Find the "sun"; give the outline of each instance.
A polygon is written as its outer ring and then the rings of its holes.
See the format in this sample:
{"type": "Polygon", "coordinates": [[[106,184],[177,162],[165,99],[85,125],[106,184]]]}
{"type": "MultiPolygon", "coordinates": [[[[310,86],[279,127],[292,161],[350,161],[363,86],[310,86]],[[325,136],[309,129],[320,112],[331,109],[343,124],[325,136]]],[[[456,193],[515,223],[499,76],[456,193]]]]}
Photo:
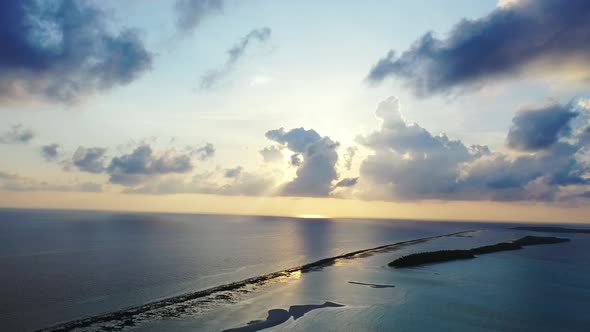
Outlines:
{"type": "Polygon", "coordinates": [[[301,214],[296,216],[298,217],[296,218],[311,219],[320,219],[327,218],[327,216],[316,214],[301,214]]]}

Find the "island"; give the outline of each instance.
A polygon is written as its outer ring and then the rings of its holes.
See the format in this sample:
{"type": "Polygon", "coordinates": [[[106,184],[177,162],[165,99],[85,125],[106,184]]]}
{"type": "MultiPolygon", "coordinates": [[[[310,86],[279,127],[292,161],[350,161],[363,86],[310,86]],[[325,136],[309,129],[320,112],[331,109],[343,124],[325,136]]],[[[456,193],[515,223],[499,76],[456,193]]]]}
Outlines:
{"type": "Polygon", "coordinates": [[[566,228],[562,227],[542,226],[521,226],[517,227],[514,227],[510,229],[519,230],[523,230],[537,232],[560,233],[581,233],[590,234],[590,229],[584,229],[566,228]]]}
{"type": "Polygon", "coordinates": [[[488,254],[496,252],[522,249],[523,246],[560,243],[569,241],[571,240],[566,238],[548,237],[526,236],[519,239],[508,242],[499,243],[492,245],[482,246],[465,250],[444,250],[415,253],[401,257],[387,264],[392,267],[399,268],[416,266],[425,264],[476,258],[476,255],[488,254]]]}

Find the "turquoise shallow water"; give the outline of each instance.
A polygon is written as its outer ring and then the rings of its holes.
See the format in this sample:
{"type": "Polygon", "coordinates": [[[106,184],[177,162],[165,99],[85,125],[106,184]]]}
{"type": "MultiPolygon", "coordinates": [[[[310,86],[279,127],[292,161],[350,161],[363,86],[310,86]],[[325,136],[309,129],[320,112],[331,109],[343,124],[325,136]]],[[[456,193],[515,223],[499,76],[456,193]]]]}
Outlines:
{"type": "Polygon", "coordinates": [[[472,260],[457,261],[406,269],[392,269],[386,264],[396,257],[413,252],[449,248],[467,248],[521,237],[529,232],[493,229],[478,233],[472,238],[447,238],[413,246],[398,251],[356,260],[302,275],[299,279],[272,287],[251,299],[213,311],[201,318],[162,322],[142,327],[137,330],[152,331],[162,330],[179,331],[200,330],[213,331],[242,326],[252,319],[265,319],[267,309],[286,308],[295,304],[319,304],[329,301],[345,305],[340,308],[327,308],[313,311],[296,320],[292,319],[267,331],[587,331],[590,324],[590,316],[586,313],[590,303],[590,265],[587,258],[590,253],[590,236],[565,234],[558,235],[572,238],[572,242],[552,245],[527,247],[522,250],[484,255],[472,260]],[[390,285],[395,288],[375,288],[349,283],[349,281],[390,285]]]}

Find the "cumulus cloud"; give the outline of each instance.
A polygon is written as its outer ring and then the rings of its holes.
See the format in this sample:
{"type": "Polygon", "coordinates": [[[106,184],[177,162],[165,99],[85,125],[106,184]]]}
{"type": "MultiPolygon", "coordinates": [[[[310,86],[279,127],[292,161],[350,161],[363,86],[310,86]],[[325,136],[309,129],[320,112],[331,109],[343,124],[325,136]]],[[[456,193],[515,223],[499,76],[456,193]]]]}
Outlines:
{"type": "Polygon", "coordinates": [[[393,50],[375,64],[368,76],[368,81],[377,82],[391,76],[401,79],[419,96],[428,96],[439,93],[448,93],[460,88],[479,88],[489,80],[543,72],[559,72],[561,80],[574,80],[586,82],[590,79],[590,71],[587,70],[590,53],[590,2],[583,0],[562,1],[558,0],[537,0],[533,1],[508,1],[486,16],[478,19],[464,19],[457,24],[445,38],[439,39],[431,32],[427,33],[419,39],[407,50],[398,55],[393,50]]]}
{"type": "Polygon", "coordinates": [[[107,23],[107,15],[92,2],[68,0],[64,1],[6,0],[0,3],[0,70],[2,74],[0,78],[0,101],[27,101],[35,98],[52,101],[73,102],[92,94],[130,83],[152,67],[152,55],[146,48],[137,30],[125,28],[117,33],[112,33],[107,23]]]}
{"type": "Polygon", "coordinates": [[[201,79],[200,85],[201,89],[209,89],[214,87],[219,81],[232,72],[236,64],[253,42],[264,43],[270,38],[271,30],[268,26],[263,28],[255,29],[251,31],[245,36],[235,45],[227,51],[228,55],[228,58],[223,68],[211,70],[204,75],[201,79]]]}
{"type": "Polygon", "coordinates": [[[60,145],[56,143],[52,143],[52,144],[45,145],[41,147],[41,153],[42,157],[48,161],[53,161],[57,159],[59,155],[59,153],[60,145]]]}
{"type": "Polygon", "coordinates": [[[282,186],[282,195],[293,196],[313,196],[317,197],[329,195],[332,189],[332,182],[338,179],[338,173],[336,169],[336,164],[338,160],[337,148],[339,144],[326,136],[322,138],[314,129],[306,130],[303,128],[296,128],[286,132],[283,128],[269,131],[265,134],[267,138],[283,145],[296,154],[301,154],[302,160],[297,169],[295,178],[282,186]]]}
{"type": "Polygon", "coordinates": [[[511,148],[526,151],[534,151],[548,148],[559,140],[560,137],[569,136],[571,132],[570,121],[579,114],[572,111],[572,105],[561,105],[555,102],[538,108],[526,109],[519,112],[513,119],[513,124],[509,131],[507,139],[507,145],[511,148]]]}
{"type": "Polygon", "coordinates": [[[506,201],[511,200],[552,200],[556,199],[562,186],[586,185],[588,182],[584,177],[588,170],[588,165],[576,157],[579,147],[567,143],[559,142],[547,149],[534,154],[521,156],[514,158],[498,153],[477,160],[464,166],[463,173],[458,180],[458,185],[461,195],[470,199],[489,199],[506,201]]]}
{"type": "Polygon", "coordinates": [[[106,158],[105,156],[106,148],[94,147],[88,148],[81,146],[73,153],[71,164],[81,171],[91,173],[101,173],[105,170],[104,163],[106,158]]]}
{"type": "Polygon", "coordinates": [[[25,128],[23,125],[19,124],[11,127],[9,131],[0,136],[0,143],[5,144],[26,144],[33,138],[35,134],[31,128],[25,128]]]}
{"type": "Polygon", "coordinates": [[[365,137],[360,136],[358,142],[376,152],[362,162],[360,172],[361,178],[365,178],[376,186],[387,188],[392,192],[386,193],[396,198],[409,199],[425,197],[435,197],[452,191],[459,173],[459,165],[474,158],[472,151],[459,141],[449,139],[446,135],[433,135],[425,129],[415,124],[407,124],[400,113],[399,102],[396,98],[392,97],[379,104],[376,114],[383,122],[380,130],[372,133],[365,137]]]}
{"type": "Polygon", "coordinates": [[[205,161],[214,157],[216,150],[213,144],[211,143],[206,143],[204,146],[192,149],[188,149],[191,150],[191,155],[196,156],[199,160],[204,161],[205,161]]]}
{"type": "Polygon", "coordinates": [[[137,185],[145,182],[154,179],[154,176],[173,173],[187,173],[193,169],[193,163],[189,155],[178,153],[173,150],[168,150],[161,154],[156,155],[150,145],[145,144],[137,147],[130,153],[115,157],[114,156],[106,170],[110,177],[109,182],[131,186],[137,185]]]}
{"type": "MultiPolygon", "coordinates": [[[[445,134],[434,135],[418,125],[406,122],[400,112],[398,100],[392,97],[379,104],[377,114],[383,121],[380,129],[366,136],[359,137],[358,141],[374,152],[361,163],[360,175],[362,196],[368,199],[453,199],[476,200],[552,200],[558,197],[562,188],[569,186],[584,186],[588,184],[589,166],[582,154],[583,146],[579,130],[555,130],[561,133],[556,141],[532,137],[528,142],[544,142],[535,146],[535,152],[514,157],[498,152],[492,152],[485,146],[466,146],[462,141],[449,139],[445,134]]],[[[546,121],[556,121],[550,116],[524,116],[518,112],[513,123],[519,123],[519,128],[537,127],[546,121]]],[[[574,102],[567,105],[554,105],[552,111],[575,113],[571,108],[574,102]]],[[[523,142],[529,137],[525,134],[515,134],[513,129],[509,136],[520,137],[523,142]]],[[[557,127],[562,128],[570,124],[566,123],[557,127]]],[[[542,107],[538,112],[547,112],[542,107]]]]}
{"type": "Polygon", "coordinates": [[[265,162],[274,162],[279,161],[283,159],[282,151],[282,147],[278,146],[268,146],[270,147],[266,147],[259,151],[265,162]]]}
{"type": "MultiPolygon", "coordinates": [[[[65,161],[65,170],[75,168],[83,172],[98,174],[106,174],[110,183],[123,185],[131,188],[161,181],[163,177],[170,175],[189,174],[194,168],[196,160],[203,161],[209,159],[214,155],[215,149],[211,143],[207,143],[203,146],[196,148],[188,147],[182,150],[171,148],[157,151],[149,143],[141,143],[128,152],[111,157],[107,157],[105,148],[79,146],[72,157],[71,161],[65,161]]],[[[238,177],[241,167],[228,171],[228,176],[238,177]]],[[[48,149],[54,147],[48,145],[48,149]]]]}
{"type": "Polygon", "coordinates": [[[224,6],[224,0],[177,0],[174,7],[176,18],[176,25],[178,30],[185,33],[191,32],[200,25],[203,20],[209,16],[222,13],[224,6]]]}
{"type": "Polygon", "coordinates": [[[131,193],[166,194],[177,193],[195,193],[225,195],[255,195],[274,196],[274,195],[310,197],[327,197],[338,187],[353,187],[359,178],[349,178],[338,181],[337,163],[338,159],[337,149],[339,144],[326,136],[322,137],[312,129],[297,128],[289,130],[281,129],[267,131],[265,136],[277,144],[259,151],[268,160],[282,159],[282,150],[287,149],[293,154],[289,164],[296,167],[294,179],[286,182],[280,180],[286,174],[276,169],[266,169],[264,174],[249,172],[241,166],[230,168],[218,168],[214,171],[194,174],[190,180],[180,173],[191,171],[190,167],[173,167],[174,171],[166,172],[154,171],[149,165],[155,157],[148,151],[141,151],[137,149],[128,156],[114,157],[106,172],[110,175],[110,182],[123,184],[128,187],[124,192],[131,193]],[[125,171],[122,179],[116,178],[115,165],[121,164],[122,159],[129,160],[124,163],[134,167],[124,167],[125,171]],[[130,162],[137,159],[141,161],[130,162]]]}
{"type": "Polygon", "coordinates": [[[314,129],[306,130],[303,128],[296,128],[291,130],[287,132],[284,128],[279,128],[281,129],[272,130],[265,132],[265,137],[270,140],[274,141],[286,146],[290,150],[297,153],[301,153],[305,152],[307,147],[312,144],[320,140],[322,138],[314,129]]]}

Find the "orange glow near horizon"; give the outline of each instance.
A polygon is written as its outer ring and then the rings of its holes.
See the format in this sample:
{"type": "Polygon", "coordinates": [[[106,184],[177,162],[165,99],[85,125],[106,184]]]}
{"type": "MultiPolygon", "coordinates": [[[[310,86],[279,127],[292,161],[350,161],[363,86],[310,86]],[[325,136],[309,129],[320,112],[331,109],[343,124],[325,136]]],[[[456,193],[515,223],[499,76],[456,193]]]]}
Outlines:
{"type": "Polygon", "coordinates": [[[282,216],[302,218],[360,218],[434,220],[447,220],[539,222],[557,222],[590,223],[590,207],[584,206],[574,209],[555,204],[458,201],[424,201],[402,202],[367,201],[332,198],[224,196],[197,194],[152,195],[109,193],[39,192],[9,192],[0,190],[0,208],[24,208],[92,210],[142,212],[190,213],[213,214],[282,216]]]}

